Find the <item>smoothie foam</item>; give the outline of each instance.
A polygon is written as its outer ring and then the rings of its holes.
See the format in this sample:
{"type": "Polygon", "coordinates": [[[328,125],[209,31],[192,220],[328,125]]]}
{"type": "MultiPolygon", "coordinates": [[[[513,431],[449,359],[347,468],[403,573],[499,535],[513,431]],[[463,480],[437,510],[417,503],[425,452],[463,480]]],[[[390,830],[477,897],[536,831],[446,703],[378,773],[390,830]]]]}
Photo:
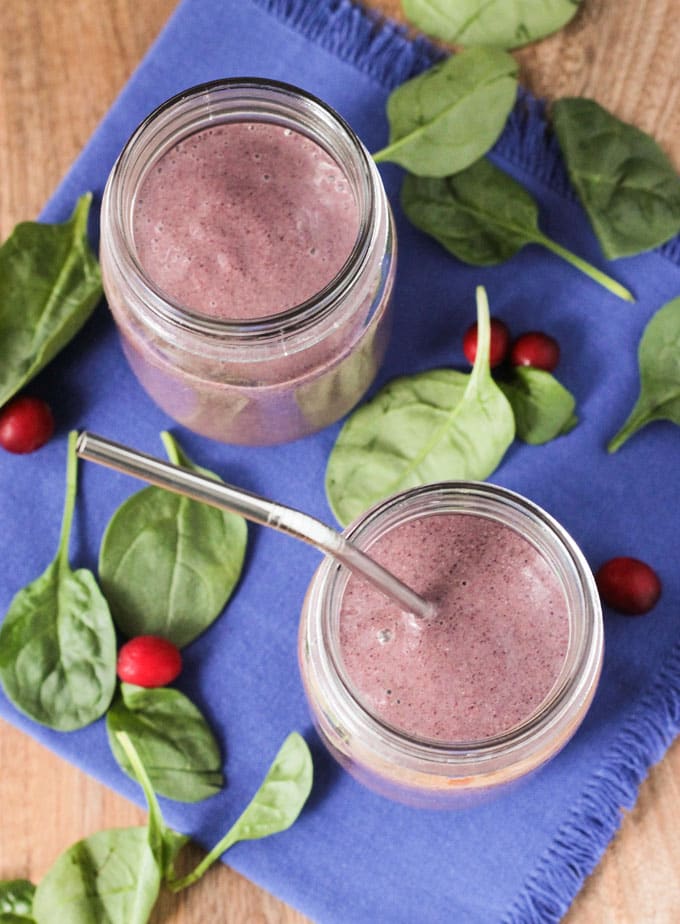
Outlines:
{"type": "Polygon", "coordinates": [[[174,146],[150,170],[135,201],[134,238],[140,263],[152,281],[171,298],[195,312],[213,317],[241,320],[276,314],[297,306],[323,289],[339,272],[353,249],[359,230],[359,211],[349,182],[338,164],[315,142],[301,134],[271,122],[228,122],[196,132],[174,146]]]}
{"type": "Polygon", "coordinates": [[[472,514],[447,513],[424,516],[401,523],[375,541],[368,553],[424,596],[438,604],[437,617],[426,623],[410,623],[401,611],[360,580],[351,576],[344,593],[340,617],[340,649],[344,670],[356,696],[370,713],[397,729],[415,737],[445,742],[477,740],[503,733],[529,717],[550,693],[564,663],[569,639],[568,611],[564,591],[550,566],[533,545],[513,529],[490,518],[472,514]]]}

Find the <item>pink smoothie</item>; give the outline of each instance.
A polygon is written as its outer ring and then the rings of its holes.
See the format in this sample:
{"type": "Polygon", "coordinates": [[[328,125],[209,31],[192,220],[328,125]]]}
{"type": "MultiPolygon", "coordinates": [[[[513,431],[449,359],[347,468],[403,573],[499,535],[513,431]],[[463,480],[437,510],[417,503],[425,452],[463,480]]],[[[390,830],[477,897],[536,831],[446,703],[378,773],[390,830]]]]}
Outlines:
{"type": "MultiPolygon", "coordinates": [[[[219,122],[178,142],[150,167],[132,201],[131,249],[135,259],[165,298],[200,317],[175,320],[176,312],[150,310],[147,296],[128,286],[129,271],[123,273],[111,238],[102,234],[101,265],[107,299],[119,329],[125,353],[139,381],[165,412],[190,429],[221,441],[253,445],[279,443],[305,436],[339,419],[359,401],[375,377],[387,343],[396,254],[390,211],[377,172],[363,173],[353,160],[353,183],[322,147],[302,134],[270,122],[219,122]],[[203,317],[225,322],[222,329],[200,328],[203,317]],[[280,314],[309,300],[306,308],[279,322],[280,314]],[[261,320],[259,329],[245,331],[239,322],[261,320]],[[353,263],[347,263],[358,241],[363,242],[353,263]],[[352,265],[352,272],[343,278],[343,266],[352,265]]],[[[109,216],[118,177],[107,184],[103,214],[109,216]]]]}
{"type": "Polygon", "coordinates": [[[422,517],[399,525],[373,543],[369,553],[427,598],[438,603],[437,617],[428,623],[411,624],[397,608],[366,584],[351,576],[344,595],[340,619],[340,650],[347,676],[366,709],[399,730],[418,737],[450,742],[479,739],[505,732],[530,716],[544,700],[558,677],[565,658],[569,635],[567,603],[559,582],[549,565],[530,543],[511,528],[483,516],[451,512],[422,517]]]}
{"type": "Polygon", "coordinates": [[[352,190],[341,168],[317,143],[294,131],[269,122],[229,122],[197,132],[176,145],[159,160],[146,177],[135,203],[134,238],[140,263],[154,283],[175,301],[201,314],[233,320],[249,319],[280,313],[319,293],[337,274],[352,252],[359,230],[359,212],[352,190]]]}

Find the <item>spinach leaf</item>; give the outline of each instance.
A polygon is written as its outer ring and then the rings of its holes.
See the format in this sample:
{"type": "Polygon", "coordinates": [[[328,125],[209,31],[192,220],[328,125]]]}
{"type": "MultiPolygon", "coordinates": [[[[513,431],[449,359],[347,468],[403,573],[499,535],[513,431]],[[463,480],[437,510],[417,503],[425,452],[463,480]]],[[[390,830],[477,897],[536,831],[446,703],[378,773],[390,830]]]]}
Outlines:
{"type": "Polygon", "coordinates": [[[411,23],[427,34],[450,44],[498,46],[504,48],[515,48],[548,35],[564,26],[575,14],[579,5],[579,0],[403,0],[404,13],[411,23]]]}
{"type": "Polygon", "coordinates": [[[93,311],[102,294],[99,265],[88,243],[86,229],[92,194],[86,194],[79,199],[72,216],[66,223],[53,225],[33,222],[20,223],[0,248],[0,352],[0,407],[4,404],[45,366],[75,335],[93,311]]]}
{"type": "Polygon", "coordinates": [[[517,437],[525,442],[534,445],[540,445],[568,432],[578,423],[574,413],[575,400],[569,391],[561,385],[551,373],[541,369],[530,367],[517,367],[509,380],[498,382],[512,407],[515,418],[517,437]]]}
{"type": "Polygon", "coordinates": [[[32,914],[32,910],[35,887],[29,880],[23,879],[0,881],[0,924],[32,924],[35,920],[32,914]]]}
{"type": "MultiPolygon", "coordinates": [[[[238,516],[155,487],[148,487],[134,494],[121,505],[107,526],[100,549],[99,564],[100,579],[117,625],[127,637],[145,634],[161,635],[180,647],[186,645],[206,629],[222,611],[240,576],[245,556],[247,533],[245,521],[238,516]]],[[[204,474],[213,474],[192,464],[169,434],[164,432],[163,441],[171,461],[204,474]]]]}
{"type": "Polygon", "coordinates": [[[296,820],[311,790],[313,770],[310,753],[305,741],[296,732],[289,735],[279,751],[263,783],[251,802],[227,834],[191,873],[180,879],[175,876],[174,865],[178,853],[190,838],[167,828],[150,779],[129,735],[119,730],[114,736],[145,795],[149,814],[147,826],[104,830],[78,842],[61,854],[34,891],[31,883],[21,880],[0,884],[0,915],[10,924],[52,924],[56,921],[71,924],[146,924],[156,903],[162,880],[175,892],[196,882],[228,847],[240,840],[260,838],[286,829],[296,820]],[[32,913],[32,918],[25,917],[24,911],[32,913]]]}
{"type": "MultiPolygon", "coordinates": [[[[189,839],[166,826],[149,777],[130,737],[124,732],[116,732],[116,739],[145,794],[150,818],[146,826],[101,831],[78,842],[61,854],[35,890],[32,906],[35,924],[53,924],[57,921],[69,924],[146,924],[156,902],[162,880],[175,892],[196,882],[228,847],[240,840],[259,838],[284,830],[296,820],[311,790],[312,764],[308,746],[297,733],[291,733],[283,744],[262,785],[249,805],[227,834],[192,872],[179,880],[174,874],[174,863],[179,852],[189,839]]],[[[17,918],[18,924],[29,919],[17,918]]]]}
{"type": "Polygon", "coordinates": [[[155,792],[171,799],[189,802],[199,801],[217,793],[223,785],[220,750],[206,720],[198,708],[180,691],[170,688],[145,688],[123,683],[119,694],[108,711],[106,721],[110,746],[117,761],[125,772],[132,776],[132,769],[116,737],[117,732],[126,732],[140,756],[155,792]]]}
{"type": "Polygon", "coordinates": [[[552,120],[563,153],[570,178],[587,213],[605,256],[610,259],[632,255],[651,249],[666,241],[680,231],[680,178],[666,155],[653,138],[633,125],[623,122],[592,100],[579,98],[565,98],[555,102],[552,107],[552,120]]]}
{"type": "Polygon", "coordinates": [[[146,826],[100,831],[76,843],[61,854],[37,886],[33,906],[33,913],[37,924],[95,924],[146,924],[157,899],[161,881],[161,874],[148,841],[146,826]]]}
{"type": "Polygon", "coordinates": [[[329,457],[326,475],[326,491],[331,508],[340,523],[347,524],[374,503],[394,493],[423,484],[452,479],[484,479],[497,467],[514,437],[514,420],[510,404],[492,378],[489,366],[489,312],[485,289],[477,287],[478,344],[474,367],[469,375],[447,369],[434,370],[396,379],[386,385],[369,401],[352,414],[343,427],[329,457]]]}
{"type": "Polygon", "coordinates": [[[608,445],[609,452],[615,452],[635,433],[650,422],[658,420],[668,420],[680,426],[680,297],[676,297],[657,311],[646,327],[639,345],[638,358],[640,377],[640,394],[627,420],[608,445]]]}
{"type": "Polygon", "coordinates": [[[464,262],[475,265],[493,265],[507,260],[527,244],[539,244],[561,257],[618,297],[633,302],[633,296],[619,283],[543,234],[538,228],[538,207],[531,195],[517,182],[486,159],[481,159],[461,173],[445,178],[406,177],[402,189],[401,202],[406,215],[415,226],[433,237],[452,254],[464,262]]]}
{"type": "Polygon", "coordinates": [[[166,825],[151,782],[139,755],[130,738],[126,732],[117,732],[116,737],[118,744],[125,755],[135,777],[143,790],[147,803],[149,815],[147,829],[147,842],[155,861],[157,869],[163,879],[174,874],[174,862],[181,848],[188,842],[189,838],[170,829],[166,825]]]}
{"type": "Polygon", "coordinates": [[[260,787],[249,804],[227,833],[197,866],[192,872],[181,878],[169,878],[166,883],[174,893],[194,884],[225,851],[239,841],[258,839],[283,831],[294,823],[302,809],[310,793],[313,779],[313,766],[310,752],[305,740],[294,731],[284,741],[260,787]]]}
{"type": "Polygon", "coordinates": [[[500,135],[516,97],[518,65],[511,56],[497,49],[471,48],[449,58],[399,86],[390,95],[387,106],[390,133],[388,146],[373,155],[376,162],[394,161],[417,175],[444,176],[462,170],[489,150],[500,135]]]}
{"type": "Polygon", "coordinates": [[[61,854],[37,887],[33,907],[36,924],[52,924],[56,921],[72,924],[146,924],[156,903],[163,875],[170,872],[176,855],[189,838],[166,828],[157,800],[139,757],[126,733],[119,733],[119,741],[143,789],[148,802],[149,818],[147,826],[104,830],[78,842],[61,854]]]}
{"type": "Polygon", "coordinates": [[[76,432],[69,435],[65,504],[58,551],[56,557],[43,574],[15,595],[0,631],[0,678],[6,694],[18,709],[40,723],[62,731],[80,728],[94,721],[106,711],[113,696],[116,678],[116,639],[109,608],[91,572],[85,569],[71,570],[68,559],[68,548],[77,487],[76,432]]]}

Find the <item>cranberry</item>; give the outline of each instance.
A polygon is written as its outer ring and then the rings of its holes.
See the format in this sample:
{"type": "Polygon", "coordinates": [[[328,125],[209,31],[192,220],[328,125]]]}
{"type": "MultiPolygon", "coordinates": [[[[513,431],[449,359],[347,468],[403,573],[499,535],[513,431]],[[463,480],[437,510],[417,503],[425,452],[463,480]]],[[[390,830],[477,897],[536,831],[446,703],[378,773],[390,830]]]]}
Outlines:
{"type": "Polygon", "coordinates": [[[596,573],[595,578],[603,602],[614,609],[629,615],[639,615],[647,612],[655,605],[661,594],[661,583],[655,571],[647,564],[635,558],[621,556],[613,558],[602,565],[596,573]]]}
{"type": "Polygon", "coordinates": [[[557,365],[560,358],[560,348],[558,342],[552,337],[542,332],[532,331],[523,334],[516,339],[512,346],[510,353],[510,361],[513,366],[529,366],[551,372],[557,365]]]}
{"type": "Polygon", "coordinates": [[[20,396],[9,401],[0,412],[0,446],[12,453],[21,454],[31,453],[48,442],[54,431],[54,419],[49,405],[38,397],[20,396]]]}
{"type": "Polygon", "coordinates": [[[133,638],[124,644],[119,651],[117,662],[117,674],[121,681],[144,687],[159,687],[172,682],[180,673],[182,666],[181,654],[176,645],[163,637],[147,635],[133,638]]]}
{"type": "MultiPolygon", "coordinates": [[[[489,360],[491,369],[498,366],[505,360],[510,344],[510,336],[509,329],[503,321],[497,318],[490,318],[490,349],[489,360]]],[[[470,363],[474,364],[477,352],[477,323],[475,322],[466,331],[463,340],[463,352],[470,363]]]]}

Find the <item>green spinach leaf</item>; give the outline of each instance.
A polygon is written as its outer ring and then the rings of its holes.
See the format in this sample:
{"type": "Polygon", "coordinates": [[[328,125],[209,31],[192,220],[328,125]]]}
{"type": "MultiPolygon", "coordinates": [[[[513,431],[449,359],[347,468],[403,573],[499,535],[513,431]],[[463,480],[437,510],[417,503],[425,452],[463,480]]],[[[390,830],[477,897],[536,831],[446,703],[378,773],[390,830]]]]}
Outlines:
{"type": "Polygon", "coordinates": [[[33,900],[35,892],[35,886],[28,880],[22,879],[0,881],[0,924],[34,924],[35,920],[32,913],[33,900]]]}
{"type": "Polygon", "coordinates": [[[172,891],[177,892],[195,883],[225,851],[239,841],[263,838],[287,829],[295,822],[310,793],[313,779],[313,766],[310,752],[305,740],[294,731],[284,741],[260,787],[249,804],[231,828],[191,873],[179,879],[169,878],[166,883],[172,891]]]}
{"type": "Polygon", "coordinates": [[[609,452],[615,452],[633,435],[648,423],[658,420],[667,420],[680,425],[680,297],[676,297],[657,311],[646,327],[639,345],[638,358],[640,377],[640,394],[627,420],[608,445],[609,452]]]}
{"type": "Polygon", "coordinates": [[[387,106],[390,133],[388,146],[373,155],[376,162],[394,161],[417,175],[444,176],[462,170],[489,150],[500,135],[516,97],[518,65],[511,56],[497,49],[471,48],[451,57],[397,87],[390,95],[387,106]]]}
{"type": "Polygon", "coordinates": [[[119,733],[119,741],[142,787],[148,802],[149,820],[146,826],[104,830],[78,842],[61,854],[37,887],[32,910],[37,924],[52,924],[56,921],[72,924],[146,924],[156,903],[163,875],[170,872],[176,855],[189,838],[166,828],[156,797],[136,751],[125,733],[119,733]]]}
{"type": "Polygon", "coordinates": [[[578,423],[574,413],[575,399],[567,389],[559,383],[551,373],[541,369],[530,367],[516,367],[509,381],[501,381],[499,385],[512,406],[516,424],[516,435],[524,442],[534,445],[544,444],[570,431],[578,423]]]}
{"type": "MultiPolygon", "coordinates": [[[[246,523],[241,517],[155,487],[148,487],[134,494],[121,505],[107,526],[100,549],[99,564],[100,579],[117,625],[127,637],[145,634],[161,635],[182,648],[207,628],[221,612],[238,582],[244,561],[247,538],[246,523]]],[[[169,434],[165,433],[163,439],[170,461],[206,474],[210,473],[192,464],[169,434]]]]}
{"type": "Polygon", "coordinates": [[[20,223],[0,248],[0,356],[0,407],[4,404],[45,366],[75,335],[93,311],[102,294],[99,265],[89,245],[86,233],[91,194],[86,194],[79,199],[71,218],[63,224],[48,224],[33,222],[20,223]]]}
{"type": "Polygon", "coordinates": [[[504,48],[515,48],[546,36],[560,29],[576,14],[580,0],[403,0],[404,13],[411,23],[427,34],[450,44],[498,46],[504,48]]]}
{"type": "MultiPolygon", "coordinates": [[[[175,892],[196,882],[228,847],[241,840],[260,838],[285,830],[296,820],[311,790],[313,771],[311,756],[304,740],[296,732],[289,735],[279,751],[262,785],[247,808],[225,836],[190,874],[179,879],[174,874],[174,864],[178,854],[189,838],[167,827],[149,777],[130,737],[124,732],[116,732],[116,739],[145,795],[149,814],[147,826],[104,830],[78,842],[60,855],[38,886],[32,900],[32,919],[8,917],[8,924],[18,924],[34,920],[34,924],[95,924],[147,924],[163,881],[175,892]]],[[[7,888],[9,912],[24,910],[7,888]]],[[[20,882],[17,894],[30,900],[31,883],[20,882]]],[[[0,885],[0,910],[4,893],[0,885]]]]}
{"type": "Polygon", "coordinates": [[[143,790],[147,804],[149,815],[146,831],[148,844],[162,879],[172,876],[174,872],[174,862],[178,854],[189,838],[172,830],[166,825],[150,779],[138,753],[127,733],[119,731],[115,733],[117,742],[124,754],[135,778],[143,790]]]}
{"type": "Polygon", "coordinates": [[[663,243],[680,231],[680,178],[666,155],[654,139],[636,127],[622,121],[592,100],[580,98],[563,98],[552,105],[552,120],[563,153],[570,178],[586,211],[604,253],[609,260],[649,250],[663,243]]]}
{"type": "Polygon", "coordinates": [[[85,569],[71,570],[68,559],[68,548],[77,487],[77,460],[75,452],[75,432],[69,435],[65,504],[58,552],[54,560],[42,575],[16,594],[0,630],[0,679],[7,695],[17,708],[39,723],[64,731],[80,728],[99,718],[107,709],[114,693],[116,677],[116,639],[109,608],[91,572],[85,569]]]}
{"type": "Polygon", "coordinates": [[[119,732],[126,732],[140,756],[155,792],[171,799],[188,802],[199,801],[217,793],[223,785],[220,750],[205,718],[197,707],[180,691],[170,688],[145,688],[123,683],[119,694],[108,711],[106,721],[110,746],[117,761],[126,773],[133,775],[131,767],[115,736],[119,732]]]}
{"type": "Polygon", "coordinates": [[[484,480],[497,467],[514,437],[514,417],[509,403],[492,378],[489,366],[489,313],[485,290],[477,287],[478,345],[474,367],[469,375],[447,369],[438,369],[396,379],[386,385],[369,401],[352,414],[344,425],[329,458],[326,475],[326,491],[331,508],[340,523],[347,524],[374,503],[394,493],[426,483],[456,479],[484,480]]]}
{"type": "Polygon", "coordinates": [[[37,886],[33,906],[33,913],[37,924],[128,924],[146,924],[157,899],[161,881],[161,874],[148,841],[146,826],[100,831],[76,843],[61,854],[37,886]]]}
{"type": "Polygon", "coordinates": [[[618,297],[630,301],[634,300],[630,292],[610,277],[543,234],[538,227],[538,207],[531,195],[517,182],[486,159],[482,158],[464,171],[453,176],[442,178],[406,177],[402,189],[401,203],[406,215],[416,227],[433,237],[458,259],[473,265],[493,265],[507,260],[527,244],[539,244],[565,260],[618,297]]]}

